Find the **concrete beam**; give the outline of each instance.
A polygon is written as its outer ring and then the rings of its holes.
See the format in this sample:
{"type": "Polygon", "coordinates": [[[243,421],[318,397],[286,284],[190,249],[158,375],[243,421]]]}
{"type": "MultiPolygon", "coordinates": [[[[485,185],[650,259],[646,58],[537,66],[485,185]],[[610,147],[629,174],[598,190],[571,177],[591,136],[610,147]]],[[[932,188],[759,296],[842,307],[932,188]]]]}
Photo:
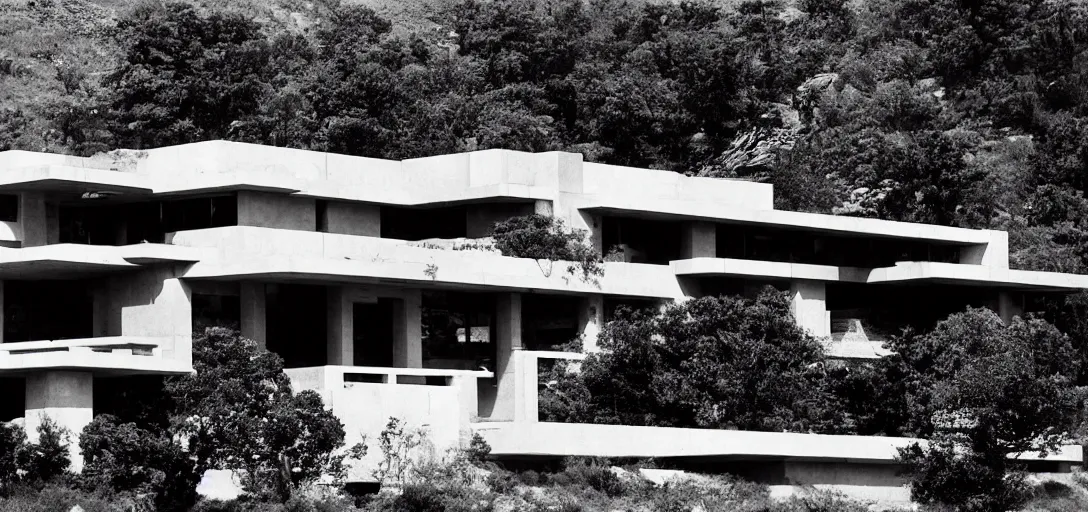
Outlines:
{"type": "Polygon", "coordinates": [[[69,455],[71,462],[70,470],[74,472],[82,471],[83,462],[78,440],[84,427],[93,420],[93,375],[89,372],[54,371],[34,374],[27,377],[25,392],[25,429],[30,442],[38,442],[39,438],[38,428],[48,419],[53,421],[58,427],[67,430],[69,455]]]}

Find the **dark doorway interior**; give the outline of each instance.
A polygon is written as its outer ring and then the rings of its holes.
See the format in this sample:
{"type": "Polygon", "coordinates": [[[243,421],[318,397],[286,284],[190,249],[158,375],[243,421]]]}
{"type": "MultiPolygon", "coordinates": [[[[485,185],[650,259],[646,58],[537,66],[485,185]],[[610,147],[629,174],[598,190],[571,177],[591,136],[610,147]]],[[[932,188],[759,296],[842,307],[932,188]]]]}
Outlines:
{"type": "Polygon", "coordinates": [[[286,284],[267,287],[266,309],[267,348],[281,356],[287,368],[319,366],[325,365],[327,360],[326,347],[327,325],[326,288],[321,286],[286,284]]]}
{"type": "Polygon", "coordinates": [[[358,366],[387,367],[393,367],[393,320],[395,299],[387,298],[380,298],[374,303],[353,303],[353,344],[354,364],[358,366]]]}

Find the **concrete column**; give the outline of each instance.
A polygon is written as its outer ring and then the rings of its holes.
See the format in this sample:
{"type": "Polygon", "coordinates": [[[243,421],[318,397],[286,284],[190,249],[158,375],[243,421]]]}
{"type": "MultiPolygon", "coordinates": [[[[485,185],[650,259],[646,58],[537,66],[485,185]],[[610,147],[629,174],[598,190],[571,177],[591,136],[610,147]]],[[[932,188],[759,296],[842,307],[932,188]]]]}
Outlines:
{"type": "Polygon", "coordinates": [[[589,236],[589,244],[600,253],[604,255],[603,239],[602,234],[602,220],[600,215],[584,212],[577,210],[571,215],[571,227],[586,230],[589,236]]]}
{"type": "Polygon", "coordinates": [[[691,222],[685,224],[683,228],[682,239],[682,256],[685,258],[699,258],[701,257],[712,258],[716,257],[716,225],[709,222],[691,222]]]}
{"type": "Polygon", "coordinates": [[[516,370],[513,362],[514,352],[522,349],[522,306],[521,295],[517,293],[504,293],[496,296],[496,364],[495,373],[497,380],[497,395],[491,419],[510,421],[514,419],[517,399],[516,370]]]}
{"type": "Polygon", "coordinates": [[[552,216],[554,215],[553,202],[550,200],[536,200],[534,203],[534,213],[539,215],[552,216]]]}
{"type": "Polygon", "coordinates": [[[0,280],[0,343],[4,343],[4,323],[6,316],[5,312],[4,293],[4,282],[0,280]]]}
{"type": "Polygon", "coordinates": [[[22,247],[28,247],[48,245],[50,229],[47,208],[43,193],[26,192],[20,195],[19,220],[22,230],[22,247]]]}
{"type": "Polygon", "coordinates": [[[1006,325],[1011,324],[1013,317],[1022,316],[1024,312],[1023,299],[1023,295],[1018,293],[1003,291],[998,293],[998,299],[997,304],[998,308],[997,312],[1006,325]]]}
{"type": "Polygon", "coordinates": [[[327,354],[326,365],[343,365],[350,366],[354,364],[353,343],[353,304],[349,299],[343,287],[333,286],[327,288],[327,354]]]}
{"type": "Polygon", "coordinates": [[[241,333],[243,337],[256,341],[261,348],[265,348],[267,340],[266,321],[266,303],[267,299],[265,287],[263,283],[248,281],[242,281],[240,285],[240,323],[241,333]]]}
{"type": "Polygon", "coordinates": [[[592,295],[582,299],[579,311],[579,326],[583,341],[583,352],[590,353],[598,351],[598,336],[604,325],[604,304],[602,295],[592,295]]]}
{"type": "Polygon", "coordinates": [[[47,418],[51,420],[58,426],[68,431],[68,446],[71,463],[70,470],[74,472],[81,471],[83,463],[78,441],[84,427],[93,420],[93,375],[89,372],[54,371],[33,374],[27,377],[25,392],[25,429],[29,440],[36,443],[39,439],[38,428],[47,418]]]}
{"type": "Polygon", "coordinates": [[[410,290],[400,299],[394,301],[394,329],[393,366],[400,368],[422,368],[422,340],[421,295],[420,290],[410,290]]]}
{"type": "Polygon", "coordinates": [[[790,286],[791,302],[791,311],[797,324],[810,332],[814,337],[830,337],[830,321],[826,305],[826,292],[825,283],[818,281],[798,280],[792,282],[790,286]]]}

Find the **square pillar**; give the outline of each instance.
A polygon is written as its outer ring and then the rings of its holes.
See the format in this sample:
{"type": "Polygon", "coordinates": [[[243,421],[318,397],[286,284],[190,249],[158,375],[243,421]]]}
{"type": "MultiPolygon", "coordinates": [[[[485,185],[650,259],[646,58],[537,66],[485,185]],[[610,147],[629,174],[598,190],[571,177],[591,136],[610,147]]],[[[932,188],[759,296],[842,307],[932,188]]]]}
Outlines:
{"type": "Polygon", "coordinates": [[[818,281],[798,280],[792,282],[790,286],[791,304],[791,311],[797,324],[817,338],[830,337],[830,320],[826,304],[826,290],[825,283],[818,281]]]}
{"type": "Polygon", "coordinates": [[[48,245],[50,229],[44,194],[32,192],[25,192],[20,195],[19,214],[19,221],[22,231],[22,247],[31,247],[48,245]]]}
{"type": "Polygon", "coordinates": [[[549,216],[553,216],[554,214],[553,202],[550,200],[535,200],[534,205],[534,213],[540,215],[549,216]]]}
{"type": "Polygon", "coordinates": [[[53,371],[29,375],[26,380],[25,397],[25,429],[29,440],[36,443],[39,439],[38,428],[47,418],[53,421],[58,427],[67,430],[69,455],[71,462],[70,471],[75,472],[81,471],[83,463],[78,441],[84,427],[93,420],[93,374],[88,372],[53,371]]]}
{"type": "Polygon", "coordinates": [[[1013,292],[1003,291],[998,294],[997,308],[997,312],[1006,325],[1010,325],[1014,317],[1022,316],[1024,312],[1023,295],[1013,292]]]}
{"type": "Polygon", "coordinates": [[[394,301],[394,327],[393,366],[400,368],[422,368],[422,325],[421,304],[422,300],[420,290],[407,290],[402,298],[394,301]]]}
{"type": "Polygon", "coordinates": [[[514,362],[514,352],[522,349],[522,307],[521,295],[517,293],[501,293],[496,298],[496,363],[495,374],[497,381],[497,395],[491,419],[509,421],[514,419],[517,399],[516,369],[514,362]]]}
{"type": "Polygon", "coordinates": [[[709,222],[691,222],[684,225],[682,235],[682,255],[685,259],[705,257],[710,258],[716,257],[716,225],[709,222]]]}
{"type": "Polygon", "coordinates": [[[583,342],[583,353],[590,353],[598,351],[598,336],[604,325],[604,301],[602,295],[592,295],[582,299],[579,309],[579,327],[583,342]]]}
{"type": "Polygon", "coordinates": [[[267,337],[266,324],[266,291],[263,283],[244,281],[240,283],[240,326],[242,336],[255,341],[262,349],[266,348],[267,337]]]}
{"type": "Polygon", "coordinates": [[[353,317],[352,312],[353,304],[349,299],[343,287],[333,286],[327,288],[327,352],[326,365],[342,365],[351,366],[354,362],[354,354],[353,317]]]}

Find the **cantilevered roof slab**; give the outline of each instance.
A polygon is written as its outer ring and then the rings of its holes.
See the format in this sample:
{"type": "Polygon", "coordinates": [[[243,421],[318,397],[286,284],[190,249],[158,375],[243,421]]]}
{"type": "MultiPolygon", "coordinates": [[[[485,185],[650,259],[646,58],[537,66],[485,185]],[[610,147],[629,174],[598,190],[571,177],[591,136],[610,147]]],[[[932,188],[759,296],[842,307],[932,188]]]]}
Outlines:
{"type": "Polygon", "coordinates": [[[961,245],[973,245],[989,243],[991,239],[989,231],[873,219],[777,210],[743,209],[708,201],[660,200],[649,202],[636,197],[629,200],[619,197],[608,196],[589,199],[581,210],[624,217],[686,220],[698,220],[825,233],[839,235],[923,240],[961,245]]]}
{"type": "Polygon", "coordinates": [[[723,258],[693,258],[669,263],[677,276],[703,277],[720,276],[772,279],[799,279],[834,282],[847,282],[869,284],[903,284],[930,283],[988,287],[1027,291],[1074,292],[1088,288],[1088,275],[1069,274],[1003,269],[979,265],[932,262],[902,262],[893,267],[871,269],[723,258]]]}
{"type": "Polygon", "coordinates": [[[38,165],[4,170],[0,175],[0,190],[42,190],[54,192],[70,192],[74,193],[93,192],[107,192],[119,194],[149,194],[153,192],[147,176],[126,172],[80,167],[57,165],[38,165]]]}
{"type": "Polygon", "coordinates": [[[0,280],[9,279],[70,279],[107,273],[138,269],[144,265],[164,263],[191,263],[201,259],[202,250],[186,247],[179,247],[162,244],[140,244],[125,246],[97,246],[74,244],[57,244],[53,245],[24,248],[0,248],[0,280]]]}

